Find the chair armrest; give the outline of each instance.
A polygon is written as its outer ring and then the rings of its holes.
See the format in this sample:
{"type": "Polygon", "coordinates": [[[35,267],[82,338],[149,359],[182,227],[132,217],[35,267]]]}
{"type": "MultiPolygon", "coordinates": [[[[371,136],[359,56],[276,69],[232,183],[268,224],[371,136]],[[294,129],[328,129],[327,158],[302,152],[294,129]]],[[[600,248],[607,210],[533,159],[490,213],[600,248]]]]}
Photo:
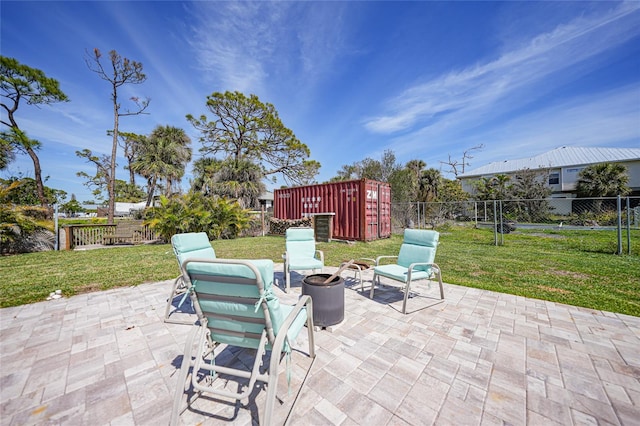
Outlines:
{"type": "Polygon", "coordinates": [[[319,250],[316,250],[315,254],[317,258],[318,254],[319,256],[319,260],[321,260],[324,264],[324,255],[323,251],[319,250]]]}
{"type": "MultiPolygon", "coordinates": [[[[296,318],[302,309],[304,307],[308,305],[307,312],[307,318],[313,320],[312,298],[308,295],[302,295],[296,304],[294,308],[287,317],[278,331],[278,333],[272,346],[272,353],[277,354],[282,353],[283,346],[289,329],[296,318]]],[[[271,364],[272,362],[271,368],[275,367],[273,364],[274,360],[278,364],[280,357],[272,355],[271,364]]],[[[274,372],[278,370],[270,370],[274,372]]]]}
{"type": "Polygon", "coordinates": [[[418,262],[410,264],[408,269],[409,271],[410,272],[414,270],[416,266],[431,266],[433,270],[434,269],[440,270],[439,266],[435,263],[423,262],[418,262]]]}
{"type": "Polygon", "coordinates": [[[399,256],[384,255],[382,256],[378,256],[375,261],[375,266],[379,266],[380,264],[380,260],[383,259],[397,259],[398,257],[399,256]]]}

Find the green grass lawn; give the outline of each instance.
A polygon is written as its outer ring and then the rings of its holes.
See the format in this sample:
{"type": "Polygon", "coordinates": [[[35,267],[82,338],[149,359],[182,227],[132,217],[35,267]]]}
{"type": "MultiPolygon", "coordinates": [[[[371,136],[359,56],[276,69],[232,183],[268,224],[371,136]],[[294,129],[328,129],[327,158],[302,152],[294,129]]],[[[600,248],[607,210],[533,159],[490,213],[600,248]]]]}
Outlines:
{"type": "MultiPolygon", "coordinates": [[[[632,255],[614,255],[617,247],[615,231],[556,231],[518,232],[504,236],[505,246],[495,246],[492,230],[453,226],[442,230],[436,261],[442,268],[444,281],[453,284],[490,290],[631,315],[640,316],[640,231],[632,230],[632,255]]],[[[178,272],[178,265],[169,245],[140,245],[82,251],[47,252],[0,257],[0,306],[5,307],[45,300],[50,293],[60,288],[65,296],[174,278],[178,272]]],[[[267,236],[212,242],[219,258],[268,258],[281,263],[285,237],[267,236]]],[[[366,243],[362,242],[348,243],[341,242],[319,243],[317,247],[325,252],[325,264],[336,267],[344,260],[388,254],[397,254],[402,238],[399,234],[391,238],[366,243]]]]}

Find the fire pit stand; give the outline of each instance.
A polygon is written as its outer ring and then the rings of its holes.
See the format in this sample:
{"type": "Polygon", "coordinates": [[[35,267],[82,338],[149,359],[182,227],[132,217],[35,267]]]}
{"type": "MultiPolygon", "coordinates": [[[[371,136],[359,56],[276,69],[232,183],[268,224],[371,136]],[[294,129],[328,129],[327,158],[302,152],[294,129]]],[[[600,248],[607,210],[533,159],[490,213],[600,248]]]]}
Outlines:
{"type": "MultiPolygon", "coordinates": [[[[364,290],[363,284],[362,271],[369,270],[372,266],[372,264],[375,265],[375,259],[365,258],[361,258],[350,263],[346,268],[354,271],[354,279],[358,277],[360,284],[360,289],[362,293],[364,290]]],[[[341,265],[346,265],[348,261],[343,261],[341,265]]]]}

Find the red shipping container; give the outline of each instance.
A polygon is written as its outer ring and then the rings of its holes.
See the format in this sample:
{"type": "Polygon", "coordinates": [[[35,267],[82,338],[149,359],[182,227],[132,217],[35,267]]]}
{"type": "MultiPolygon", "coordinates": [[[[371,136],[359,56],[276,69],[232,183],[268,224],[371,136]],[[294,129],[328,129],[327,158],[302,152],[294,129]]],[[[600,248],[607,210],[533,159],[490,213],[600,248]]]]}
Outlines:
{"type": "Polygon", "coordinates": [[[274,190],[274,217],[280,219],[297,219],[325,214],[333,215],[332,226],[332,238],[346,240],[370,241],[391,236],[391,191],[390,184],[367,179],[344,181],[274,190]]]}

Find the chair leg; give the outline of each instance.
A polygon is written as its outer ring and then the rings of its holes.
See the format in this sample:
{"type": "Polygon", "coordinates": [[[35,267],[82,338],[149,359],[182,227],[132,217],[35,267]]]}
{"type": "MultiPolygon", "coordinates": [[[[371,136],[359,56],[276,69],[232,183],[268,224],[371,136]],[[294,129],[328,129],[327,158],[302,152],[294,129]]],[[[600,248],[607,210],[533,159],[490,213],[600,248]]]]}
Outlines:
{"type": "Polygon", "coordinates": [[[374,271],[374,273],[371,284],[370,295],[370,299],[373,299],[374,293],[374,291],[376,280],[377,277],[379,282],[379,277],[374,271]]]}
{"type": "Polygon", "coordinates": [[[289,293],[290,289],[290,269],[286,263],[285,265],[285,269],[284,273],[285,277],[285,292],[288,293],[289,293]]]}
{"type": "MultiPolygon", "coordinates": [[[[312,314],[313,310],[311,298],[307,304],[309,306],[306,324],[308,335],[309,352],[308,352],[311,362],[296,394],[293,401],[284,423],[285,426],[289,424],[290,416],[293,411],[313,366],[316,360],[313,318],[312,314]]],[[[273,414],[276,397],[277,381],[280,357],[272,351],[271,356],[269,370],[269,379],[267,385],[267,392],[265,409],[264,424],[271,425],[271,418],[273,414]]]]}
{"type": "Polygon", "coordinates": [[[406,314],[406,308],[408,297],[409,297],[411,280],[408,280],[406,284],[404,297],[402,311],[403,314],[406,314]]]}
{"type": "Polygon", "coordinates": [[[184,353],[176,385],[176,389],[174,394],[174,398],[170,422],[171,426],[177,425],[180,414],[184,411],[181,406],[187,383],[188,383],[187,378],[189,371],[193,363],[191,359],[192,355],[194,340],[201,330],[202,326],[195,326],[187,338],[187,342],[185,346],[184,353]]]}
{"type": "Polygon", "coordinates": [[[440,295],[441,299],[444,299],[444,297],[443,283],[442,279],[441,272],[440,268],[436,265],[434,263],[435,268],[437,271],[438,283],[439,281],[440,295]]]}
{"type": "MultiPolygon", "coordinates": [[[[184,292],[178,292],[179,285],[184,285],[183,277],[180,274],[174,281],[167,303],[165,310],[164,321],[166,323],[179,324],[183,324],[190,325],[194,323],[194,320],[177,320],[170,318],[171,314],[175,312],[171,312],[172,304],[175,297],[180,294],[184,294],[184,292]]],[[[189,300],[190,304],[192,302],[189,300]]]]}

